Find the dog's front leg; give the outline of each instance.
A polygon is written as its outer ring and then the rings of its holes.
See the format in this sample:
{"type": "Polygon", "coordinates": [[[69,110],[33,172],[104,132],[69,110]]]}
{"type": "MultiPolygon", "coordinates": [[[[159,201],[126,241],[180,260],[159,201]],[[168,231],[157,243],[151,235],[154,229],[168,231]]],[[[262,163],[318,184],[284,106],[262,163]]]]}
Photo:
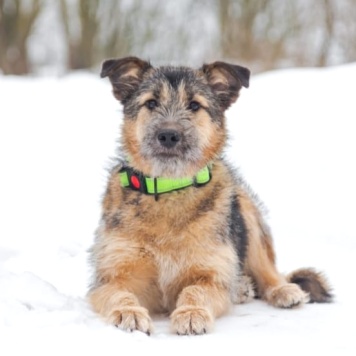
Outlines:
{"type": "Polygon", "coordinates": [[[132,293],[122,288],[116,283],[107,283],[92,290],[89,294],[89,298],[94,310],[100,314],[105,320],[121,329],[129,331],[139,330],[145,333],[150,334],[153,330],[150,316],[147,309],[141,306],[136,296],[132,293]]]}
{"type": "Polygon", "coordinates": [[[176,308],[171,315],[172,326],[175,332],[180,335],[199,334],[203,334],[211,330],[214,322],[215,317],[220,315],[227,311],[231,304],[229,294],[227,289],[220,285],[211,283],[200,283],[194,285],[186,286],[180,294],[177,301],[176,308]]]}

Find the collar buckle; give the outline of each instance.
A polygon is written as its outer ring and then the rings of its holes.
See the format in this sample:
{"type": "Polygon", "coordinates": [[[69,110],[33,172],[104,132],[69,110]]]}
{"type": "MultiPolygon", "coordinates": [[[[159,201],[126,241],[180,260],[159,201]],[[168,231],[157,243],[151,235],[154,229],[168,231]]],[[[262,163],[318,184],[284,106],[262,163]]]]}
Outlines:
{"type": "Polygon", "coordinates": [[[121,171],[125,171],[127,174],[129,186],[131,189],[147,194],[147,186],[145,176],[139,172],[136,171],[130,167],[126,167],[121,170],[121,171]]]}

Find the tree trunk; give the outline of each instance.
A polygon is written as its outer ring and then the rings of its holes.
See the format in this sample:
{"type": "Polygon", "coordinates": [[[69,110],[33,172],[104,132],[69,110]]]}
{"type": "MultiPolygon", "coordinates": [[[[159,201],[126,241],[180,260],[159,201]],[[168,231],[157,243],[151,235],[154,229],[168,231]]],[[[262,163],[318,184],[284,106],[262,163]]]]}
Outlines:
{"type": "Polygon", "coordinates": [[[0,0],[0,67],[4,74],[21,75],[27,74],[32,70],[28,59],[27,42],[32,30],[34,24],[40,12],[42,4],[42,1],[38,0],[33,0],[25,6],[21,5],[21,0],[16,0],[8,1],[0,0]]]}

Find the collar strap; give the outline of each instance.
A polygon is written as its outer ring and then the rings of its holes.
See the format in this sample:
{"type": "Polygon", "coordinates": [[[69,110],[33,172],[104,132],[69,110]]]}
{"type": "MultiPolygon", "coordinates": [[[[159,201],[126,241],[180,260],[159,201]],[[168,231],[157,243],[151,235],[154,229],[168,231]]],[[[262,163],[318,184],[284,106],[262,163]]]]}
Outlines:
{"type": "Polygon", "coordinates": [[[135,171],[132,167],[124,167],[120,170],[119,175],[122,188],[123,187],[128,187],[134,190],[139,191],[145,194],[154,195],[157,197],[158,194],[167,193],[173,191],[182,189],[187,187],[192,186],[198,187],[207,184],[211,179],[211,171],[208,165],[201,170],[192,178],[185,178],[173,179],[160,177],[158,178],[153,178],[145,176],[140,172],[135,171]]]}

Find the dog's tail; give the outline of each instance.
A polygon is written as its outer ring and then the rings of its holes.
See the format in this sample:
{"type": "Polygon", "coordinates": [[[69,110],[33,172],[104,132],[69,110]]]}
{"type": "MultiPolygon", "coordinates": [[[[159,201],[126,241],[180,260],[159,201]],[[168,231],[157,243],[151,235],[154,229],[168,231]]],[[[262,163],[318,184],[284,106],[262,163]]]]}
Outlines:
{"type": "Polygon", "coordinates": [[[286,276],[288,282],[293,283],[299,285],[301,289],[309,294],[309,303],[327,303],[332,302],[333,298],[332,289],[324,274],[319,272],[312,268],[302,268],[293,272],[286,276]]]}

